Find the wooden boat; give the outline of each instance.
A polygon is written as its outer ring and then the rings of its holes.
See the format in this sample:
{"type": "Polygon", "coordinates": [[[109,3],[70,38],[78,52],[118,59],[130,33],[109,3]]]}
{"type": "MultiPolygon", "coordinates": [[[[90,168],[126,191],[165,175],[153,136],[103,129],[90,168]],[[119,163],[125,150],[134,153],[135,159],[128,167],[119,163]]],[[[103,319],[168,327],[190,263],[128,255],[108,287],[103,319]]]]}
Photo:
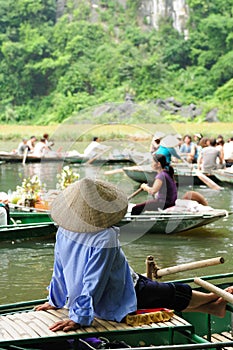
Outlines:
{"type": "MultiPolygon", "coordinates": [[[[152,184],[154,181],[156,175],[155,171],[151,169],[151,165],[148,165],[144,166],[137,166],[123,167],[123,170],[126,175],[133,180],[139,183],[145,183],[152,184]]],[[[203,182],[198,175],[196,171],[197,170],[192,170],[187,168],[181,167],[174,167],[175,174],[174,174],[176,182],[177,182],[178,186],[186,186],[199,185],[203,185],[203,182]]],[[[212,181],[216,181],[216,179],[215,175],[208,176],[212,181]]]]}
{"type": "MultiPolygon", "coordinates": [[[[74,164],[103,164],[126,163],[132,163],[133,161],[131,157],[126,155],[120,154],[113,154],[107,157],[103,156],[101,157],[97,156],[92,158],[85,157],[81,155],[71,155],[68,153],[62,153],[50,152],[45,154],[45,156],[41,157],[36,157],[29,153],[25,159],[25,163],[53,162],[64,162],[74,164]]],[[[0,152],[0,161],[11,163],[24,163],[24,156],[9,152],[0,152]]]]}
{"type": "Polygon", "coordinates": [[[233,184],[233,168],[231,171],[231,168],[228,168],[224,169],[220,169],[212,171],[212,174],[222,183],[232,186],[233,184]]]}
{"type": "Polygon", "coordinates": [[[106,164],[125,163],[131,163],[133,162],[131,158],[127,156],[122,155],[118,155],[106,157],[96,157],[90,158],[79,156],[71,156],[67,155],[64,159],[64,162],[74,164],[106,164]]]}
{"type": "Polygon", "coordinates": [[[9,152],[0,152],[0,161],[2,161],[10,163],[23,163],[25,160],[25,163],[31,163],[50,162],[63,162],[65,157],[65,154],[62,154],[54,152],[48,153],[44,155],[46,156],[40,157],[36,157],[31,154],[28,154],[24,161],[24,155],[19,155],[15,153],[9,152]]]}
{"type": "MultiPolygon", "coordinates": [[[[187,212],[166,212],[167,211],[146,212],[142,215],[132,216],[129,211],[122,220],[116,225],[121,227],[122,236],[126,233],[138,233],[142,234],[146,233],[161,234],[171,234],[186,231],[206,225],[228,216],[228,212],[226,210],[214,209],[203,212],[193,212],[195,213],[187,212]]],[[[33,208],[25,208],[29,211],[17,211],[11,212],[11,216],[17,223],[18,221],[29,224],[32,222],[37,223],[44,223],[46,222],[54,224],[48,212],[50,211],[38,212],[33,208]]]]}
{"type": "Polygon", "coordinates": [[[10,214],[11,220],[10,224],[5,226],[0,226],[0,241],[9,241],[7,240],[13,241],[19,239],[26,239],[48,237],[48,236],[53,237],[56,231],[56,226],[47,213],[43,213],[33,212],[33,215],[30,215],[30,212],[11,212],[10,214]]]}
{"type": "MultiPolygon", "coordinates": [[[[34,311],[34,307],[44,302],[46,300],[35,300],[16,304],[0,305],[0,346],[1,350],[19,349],[23,350],[32,349],[36,350],[41,349],[64,349],[84,349],[81,345],[85,345],[87,340],[93,337],[107,341],[112,342],[112,346],[105,348],[123,348],[123,341],[134,350],[173,350],[178,349],[182,350],[193,349],[233,349],[232,326],[231,321],[233,310],[232,304],[228,302],[225,318],[220,318],[206,314],[194,313],[176,313],[167,321],[150,323],[150,324],[138,326],[132,326],[122,322],[120,323],[98,319],[96,317],[91,327],[82,327],[75,331],[70,331],[66,333],[62,331],[55,332],[49,331],[49,326],[57,321],[67,318],[68,312],[65,308],[56,310],[38,311],[34,311]]],[[[233,283],[233,273],[228,274],[208,276],[201,277],[205,281],[215,281],[215,285],[222,290],[233,283]]],[[[178,282],[193,283],[193,279],[185,279],[178,282]]]]}
{"type": "Polygon", "coordinates": [[[140,215],[134,215],[134,216],[129,213],[120,221],[119,225],[121,228],[121,235],[127,234],[131,232],[136,234],[137,233],[142,234],[146,233],[157,234],[172,234],[181,232],[185,231],[189,231],[196,228],[202,227],[218,220],[224,218],[228,215],[228,211],[215,209],[214,210],[203,212],[165,212],[167,211],[155,212],[149,211],[144,213],[140,215]]]}

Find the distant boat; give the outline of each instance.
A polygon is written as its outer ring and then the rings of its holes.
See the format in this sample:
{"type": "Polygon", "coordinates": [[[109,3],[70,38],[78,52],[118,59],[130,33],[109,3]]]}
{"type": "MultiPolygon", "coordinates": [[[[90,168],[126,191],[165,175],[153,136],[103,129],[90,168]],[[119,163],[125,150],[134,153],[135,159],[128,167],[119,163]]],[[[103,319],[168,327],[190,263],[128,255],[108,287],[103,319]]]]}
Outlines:
{"type": "Polygon", "coordinates": [[[220,169],[212,171],[212,174],[221,182],[228,185],[232,186],[233,184],[233,170],[227,168],[225,169],[220,169]]]}
{"type": "MultiPolygon", "coordinates": [[[[123,237],[124,232],[139,233],[168,234],[172,234],[189,230],[206,225],[213,222],[228,216],[228,212],[225,210],[217,209],[213,209],[202,212],[180,212],[174,212],[176,211],[168,212],[167,211],[145,212],[144,214],[133,216],[128,212],[125,216],[116,226],[121,227],[123,237]]],[[[26,224],[34,223],[35,225],[50,223],[55,226],[55,224],[49,214],[49,211],[39,212],[32,208],[31,211],[24,211],[18,210],[11,212],[11,216],[16,223],[19,222],[26,224]]],[[[7,238],[11,237],[10,234],[7,238]]]]}
{"type": "MultiPolygon", "coordinates": [[[[103,157],[96,156],[92,158],[85,157],[77,154],[73,155],[69,153],[62,153],[50,152],[41,157],[37,157],[32,154],[28,154],[25,159],[25,163],[53,162],[65,162],[73,164],[97,164],[128,163],[133,163],[132,157],[122,154],[114,154],[107,156],[101,156],[103,157]]],[[[23,163],[24,159],[24,155],[20,155],[10,152],[0,152],[0,162],[17,163],[23,163]]]]}
{"type": "MultiPolygon", "coordinates": [[[[140,166],[137,166],[123,167],[123,170],[126,175],[133,180],[139,183],[147,183],[151,185],[154,181],[156,175],[156,171],[152,170],[151,165],[144,165],[140,166]]],[[[174,170],[175,174],[174,173],[175,180],[179,186],[202,185],[203,185],[203,182],[198,176],[195,169],[193,170],[188,168],[187,166],[185,167],[174,166],[174,170]]],[[[216,177],[213,175],[209,176],[208,176],[211,180],[216,181],[216,177]]]]}
{"type": "Polygon", "coordinates": [[[48,237],[53,237],[57,229],[55,223],[51,219],[48,213],[43,213],[33,212],[31,216],[29,212],[23,212],[10,212],[11,221],[9,225],[0,225],[0,241],[12,241],[20,239],[27,239],[48,237]]]}
{"type": "Polygon", "coordinates": [[[122,219],[118,225],[121,227],[121,235],[124,236],[124,233],[138,233],[142,234],[146,233],[157,234],[172,234],[181,232],[185,231],[189,231],[196,228],[201,227],[216,221],[225,217],[229,214],[227,211],[219,209],[215,209],[204,212],[174,212],[176,211],[169,212],[163,211],[159,212],[155,212],[149,211],[142,214],[133,216],[129,213],[122,219]]]}
{"type": "MultiPolygon", "coordinates": [[[[25,162],[28,163],[50,162],[63,162],[65,157],[65,155],[63,154],[58,154],[55,152],[54,152],[49,153],[42,157],[38,157],[31,155],[33,154],[28,154],[25,159],[25,162]]],[[[0,152],[0,161],[2,161],[10,163],[23,163],[24,159],[24,155],[19,155],[15,153],[9,152],[0,152]]]]}
{"type": "Polygon", "coordinates": [[[131,157],[121,154],[117,155],[111,155],[107,157],[106,156],[89,158],[83,156],[75,155],[68,155],[64,158],[64,162],[70,163],[73,164],[106,164],[125,163],[133,163],[133,161],[131,158],[131,157]]]}

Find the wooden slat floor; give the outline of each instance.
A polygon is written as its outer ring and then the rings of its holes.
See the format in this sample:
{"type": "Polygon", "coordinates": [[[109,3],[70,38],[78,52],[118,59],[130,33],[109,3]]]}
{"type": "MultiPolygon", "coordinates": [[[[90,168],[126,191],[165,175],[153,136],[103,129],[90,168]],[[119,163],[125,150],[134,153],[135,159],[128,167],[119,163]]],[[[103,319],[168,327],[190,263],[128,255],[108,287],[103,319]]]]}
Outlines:
{"type": "MultiPolygon", "coordinates": [[[[233,341],[233,337],[232,333],[228,332],[223,332],[219,334],[215,333],[217,334],[212,334],[211,337],[211,342],[215,343],[222,342],[227,342],[231,341],[231,342],[233,341]]],[[[222,349],[228,350],[233,349],[233,347],[225,347],[222,349]]],[[[203,337],[206,338],[208,337],[203,337]]]]}
{"type": "Polygon", "coordinates": [[[135,330],[152,330],[177,327],[186,329],[192,327],[190,323],[175,314],[168,322],[160,322],[142,326],[135,327],[129,326],[124,323],[119,323],[111,321],[107,321],[96,318],[91,326],[81,328],[75,331],[65,332],[61,331],[53,332],[49,330],[49,326],[58,321],[68,317],[68,309],[57,309],[59,310],[35,311],[27,311],[5,314],[0,316],[0,344],[9,341],[13,341],[27,339],[50,338],[55,338],[61,336],[68,336],[72,335],[76,336],[85,335],[89,335],[98,333],[119,332],[131,332],[135,330]]]}

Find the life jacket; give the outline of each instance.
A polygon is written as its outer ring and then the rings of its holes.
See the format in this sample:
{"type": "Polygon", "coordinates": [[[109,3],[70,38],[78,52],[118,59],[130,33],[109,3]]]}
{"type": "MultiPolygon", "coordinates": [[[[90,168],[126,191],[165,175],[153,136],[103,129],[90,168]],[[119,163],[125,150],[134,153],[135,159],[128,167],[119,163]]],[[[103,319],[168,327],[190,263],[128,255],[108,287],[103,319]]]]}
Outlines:
{"type": "Polygon", "coordinates": [[[10,210],[9,205],[4,203],[0,203],[0,207],[2,207],[6,210],[7,218],[7,225],[11,224],[10,223],[10,210]]]}

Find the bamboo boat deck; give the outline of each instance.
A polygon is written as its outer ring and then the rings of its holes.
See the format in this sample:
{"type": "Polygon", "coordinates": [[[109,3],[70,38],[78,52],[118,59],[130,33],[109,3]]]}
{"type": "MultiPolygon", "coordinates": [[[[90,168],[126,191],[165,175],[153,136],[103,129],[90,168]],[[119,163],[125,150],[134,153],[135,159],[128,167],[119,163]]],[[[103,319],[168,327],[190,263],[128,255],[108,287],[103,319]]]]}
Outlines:
{"type": "Polygon", "coordinates": [[[65,308],[56,310],[36,311],[32,308],[40,303],[34,301],[24,303],[4,305],[0,307],[0,350],[10,350],[14,349],[27,350],[55,350],[76,349],[80,350],[80,342],[89,338],[95,337],[105,339],[111,342],[120,341],[126,341],[126,343],[131,345],[131,350],[201,350],[205,349],[226,350],[233,349],[233,339],[231,327],[231,318],[233,310],[230,304],[227,306],[228,318],[227,324],[220,322],[221,332],[216,325],[216,318],[212,319],[209,315],[199,315],[195,326],[189,317],[185,319],[180,315],[175,314],[169,321],[152,323],[149,325],[138,326],[134,327],[126,324],[103,320],[96,318],[91,327],[84,327],[75,331],[65,332],[61,331],[53,332],[49,330],[49,326],[56,322],[68,318],[68,310],[65,308]],[[196,328],[197,324],[201,331],[199,334],[196,328]]]}
{"type": "Polygon", "coordinates": [[[104,336],[108,338],[110,334],[121,334],[121,335],[138,332],[146,332],[144,333],[166,330],[172,332],[174,330],[192,330],[192,325],[181,317],[174,315],[169,321],[153,323],[149,325],[138,326],[136,327],[130,326],[124,323],[119,323],[111,321],[107,321],[95,318],[92,326],[81,328],[75,331],[66,332],[62,331],[53,332],[49,330],[49,326],[56,322],[68,317],[68,309],[57,309],[59,310],[35,311],[34,310],[2,314],[0,317],[0,346],[27,344],[37,343],[50,342],[55,342],[64,339],[73,338],[71,339],[98,336],[96,337],[104,336]]]}
{"type": "MultiPolygon", "coordinates": [[[[231,332],[223,332],[219,334],[216,333],[211,335],[211,342],[215,343],[219,343],[219,342],[223,343],[232,342],[233,340],[233,336],[231,332]]],[[[233,349],[233,345],[231,346],[227,346],[222,349],[233,349]]],[[[203,337],[207,339],[207,336],[203,337]]]]}

